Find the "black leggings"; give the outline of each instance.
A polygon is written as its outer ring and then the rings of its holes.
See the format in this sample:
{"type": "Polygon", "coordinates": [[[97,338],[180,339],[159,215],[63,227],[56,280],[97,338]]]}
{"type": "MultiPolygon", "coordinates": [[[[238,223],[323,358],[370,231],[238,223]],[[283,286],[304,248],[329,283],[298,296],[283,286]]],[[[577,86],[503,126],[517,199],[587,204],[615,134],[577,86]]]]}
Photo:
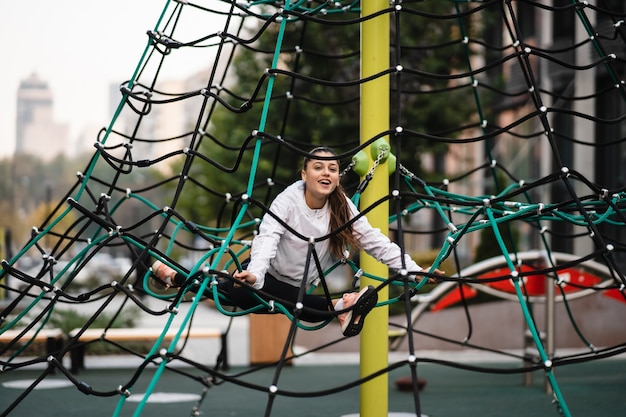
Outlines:
{"type": "MultiPolygon", "coordinates": [[[[257,293],[260,297],[267,301],[271,300],[272,296],[289,302],[295,305],[299,292],[299,288],[278,280],[270,274],[266,274],[264,286],[261,291],[267,294],[257,293]]],[[[251,290],[243,286],[234,287],[236,281],[229,279],[218,284],[219,290],[235,305],[243,309],[249,309],[258,306],[259,302],[251,290]]],[[[305,294],[302,301],[304,306],[308,309],[317,310],[321,312],[327,312],[332,310],[329,306],[327,299],[324,296],[305,294]]],[[[302,310],[298,319],[305,321],[315,323],[327,320],[331,317],[329,314],[321,314],[314,311],[306,310],[302,310]]],[[[289,312],[293,314],[294,306],[289,304],[283,305],[289,312]]]]}

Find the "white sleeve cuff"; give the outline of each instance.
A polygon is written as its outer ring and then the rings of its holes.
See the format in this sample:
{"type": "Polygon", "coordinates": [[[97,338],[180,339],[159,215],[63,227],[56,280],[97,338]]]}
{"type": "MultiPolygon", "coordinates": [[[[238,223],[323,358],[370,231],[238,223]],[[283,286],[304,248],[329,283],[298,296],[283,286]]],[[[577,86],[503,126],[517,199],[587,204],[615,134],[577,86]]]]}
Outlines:
{"type": "Polygon", "coordinates": [[[263,288],[265,279],[264,274],[263,276],[259,276],[255,275],[256,276],[256,280],[254,284],[251,286],[255,289],[259,290],[263,288]]]}

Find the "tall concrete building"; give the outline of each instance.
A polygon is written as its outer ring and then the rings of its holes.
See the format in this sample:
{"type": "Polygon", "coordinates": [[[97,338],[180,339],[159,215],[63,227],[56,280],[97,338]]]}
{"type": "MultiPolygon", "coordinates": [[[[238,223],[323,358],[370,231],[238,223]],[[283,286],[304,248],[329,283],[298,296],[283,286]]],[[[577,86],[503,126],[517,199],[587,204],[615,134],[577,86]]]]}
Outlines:
{"type": "Polygon", "coordinates": [[[21,81],[17,94],[16,143],[15,154],[30,154],[38,157],[45,161],[49,161],[59,155],[66,153],[68,144],[69,130],[68,125],[56,123],[53,118],[53,95],[47,83],[39,78],[35,73],[28,78],[21,81]]]}

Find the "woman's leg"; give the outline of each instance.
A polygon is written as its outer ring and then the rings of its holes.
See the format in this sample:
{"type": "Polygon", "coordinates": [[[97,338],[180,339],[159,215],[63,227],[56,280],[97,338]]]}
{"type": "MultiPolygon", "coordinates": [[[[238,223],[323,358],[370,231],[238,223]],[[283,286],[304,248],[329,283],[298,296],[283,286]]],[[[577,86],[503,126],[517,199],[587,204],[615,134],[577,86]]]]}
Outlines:
{"type": "MultiPolygon", "coordinates": [[[[265,278],[264,286],[262,291],[268,295],[258,293],[267,301],[271,300],[272,296],[290,302],[284,306],[289,312],[293,314],[295,304],[298,298],[299,288],[280,281],[268,273],[265,278]]],[[[259,302],[253,291],[243,285],[235,286],[236,281],[232,279],[227,279],[218,284],[219,291],[228,298],[229,303],[243,309],[249,309],[258,306],[259,302]]],[[[315,311],[326,312],[333,310],[324,296],[305,294],[303,298],[303,305],[312,311],[303,310],[299,317],[302,321],[313,322],[323,322],[331,317],[327,314],[320,314],[315,311]]],[[[185,283],[186,278],[168,266],[157,260],[152,267],[153,275],[166,287],[179,287],[185,283]]],[[[212,298],[212,292],[206,289],[205,295],[212,298]]],[[[192,292],[198,289],[191,288],[192,292]]]]}
{"type": "MultiPolygon", "coordinates": [[[[290,302],[284,306],[289,312],[293,314],[295,304],[298,296],[299,288],[280,281],[268,273],[265,278],[265,282],[262,291],[268,295],[258,293],[258,295],[268,301],[272,299],[271,296],[290,302]]],[[[259,303],[257,298],[251,290],[243,286],[235,286],[234,280],[228,280],[219,284],[219,289],[229,298],[232,303],[241,308],[248,309],[257,306],[259,303]]],[[[303,298],[303,305],[308,309],[316,310],[322,312],[328,312],[330,309],[326,298],[318,295],[305,294],[303,298]]],[[[303,310],[299,317],[301,320],[309,322],[320,322],[330,318],[329,314],[317,314],[313,311],[303,310]]]]}

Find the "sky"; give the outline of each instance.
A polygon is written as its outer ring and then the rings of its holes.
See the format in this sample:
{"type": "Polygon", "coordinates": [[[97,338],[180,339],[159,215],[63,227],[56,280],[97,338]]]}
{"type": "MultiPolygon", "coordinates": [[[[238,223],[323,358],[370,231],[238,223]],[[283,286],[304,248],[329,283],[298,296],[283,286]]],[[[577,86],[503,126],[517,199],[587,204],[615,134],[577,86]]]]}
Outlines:
{"type": "MultiPolygon", "coordinates": [[[[0,38],[2,42],[0,65],[0,158],[11,156],[15,148],[15,126],[17,90],[21,81],[36,73],[40,79],[47,82],[53,94],[55,122],[69,125],[72,140],[86,127],[95,125],[101,127],[109,124],[109,86],[113,83],[118,84],[131,78],[148,42],[147,31],[155,28],[168,0],[118,0],[96,1],[72,0],[32,0],[28,1],[5,1],[0,11],[0,38]]],[[[183,78],[201,69],[200,63],[182,62],[171,75],[183,78]]]]}

